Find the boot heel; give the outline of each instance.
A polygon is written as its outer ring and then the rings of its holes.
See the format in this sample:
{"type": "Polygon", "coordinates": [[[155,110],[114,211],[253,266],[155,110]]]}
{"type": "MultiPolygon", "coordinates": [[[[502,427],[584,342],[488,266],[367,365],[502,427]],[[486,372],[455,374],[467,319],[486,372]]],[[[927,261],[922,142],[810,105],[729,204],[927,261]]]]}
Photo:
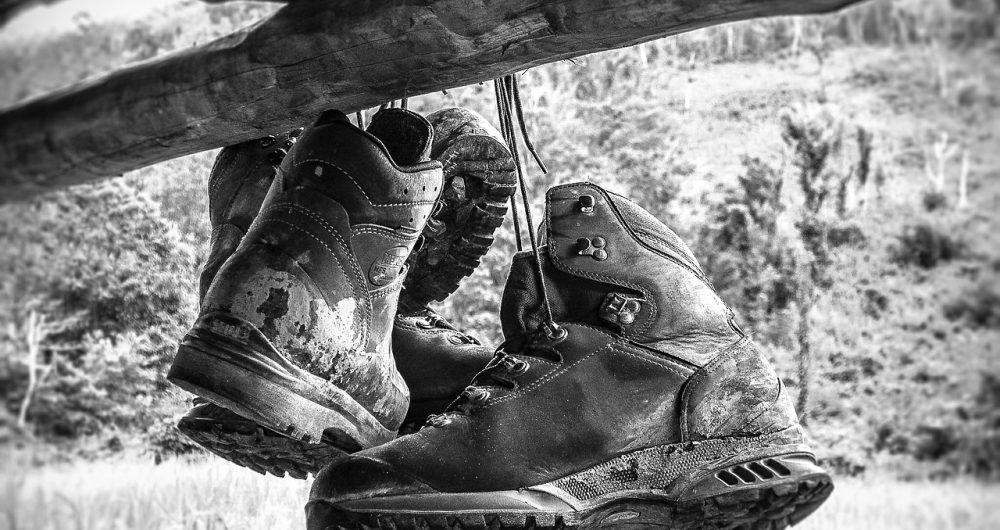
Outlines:
{"type": "Polygon", "coordinates": [[[344,391],[316,376],[297,368],[282,357],[259,331],[248,323],[227,315],[210,314],[202,317],[182,341],[168,376],[169,380],[180,387],[285,436],[305,442],[324,442],[350,452],[384,443],[394,438],[396,433],[383,427],[376,418],[344,391]]]}

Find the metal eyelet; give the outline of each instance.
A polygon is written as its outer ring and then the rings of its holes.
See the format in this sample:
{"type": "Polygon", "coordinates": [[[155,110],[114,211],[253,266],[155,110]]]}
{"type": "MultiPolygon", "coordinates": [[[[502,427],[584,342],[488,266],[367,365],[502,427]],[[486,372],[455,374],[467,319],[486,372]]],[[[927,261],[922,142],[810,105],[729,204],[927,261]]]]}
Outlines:
{"type": "Polygon", "coordinates": [[[515,376],[524,374],[529,369],[530,365],[529,363],[523,360],[517,359],[513,364],[509,370],[510,374],[515,376]]]}
{"type": "Polygon", "coordinates": [[[482,404],[489,400],[490,396],[490,391],[474,386],[468,386],[463,393],[471,403],[478,405],[482,404]]]}
{"type": "Polygon", "coordinates": [[[267,157],[268,161],[271,165],[280,165],[284,158],[287,154],[287,150],[279,148],[269,153],[267,157]]]}
{"type": "Polygon", "coordinates": [[[453,335],[449,335],[447,339],[449,343],[456,345],[461,345],[465,343],[464,339],[461,336],[457,334],[451,334],[453,335]]]}
{"type": "Polygon", "coordinates": [[[434,414],[426,418],[425,423],[433,427],[443,427],[451,423],[451,419],[449,415],[443,414],[434,414]]]}
{"type": "Polygon", "coordinates": [[[551,343],[556,343],[560,342],[565,339],[568,335],[568,331],[564,328],[556,325],[553,323],[550,325],[545,326],[545,332],[546,336],[551,343]]]}

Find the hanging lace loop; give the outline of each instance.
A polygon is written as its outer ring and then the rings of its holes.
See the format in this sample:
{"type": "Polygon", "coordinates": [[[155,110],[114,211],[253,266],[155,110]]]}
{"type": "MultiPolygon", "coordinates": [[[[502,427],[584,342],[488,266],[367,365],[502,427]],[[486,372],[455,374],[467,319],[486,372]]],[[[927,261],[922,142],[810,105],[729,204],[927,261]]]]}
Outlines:
{"type": "MultiPolygon", "coordinates": [[[[528,137],[516,77],[512,74],[494,81],[494,85],[502,134],[511,152],[515,165],[524,211],[528,237],[535,260],[537,277],[546,317],[542,327],[548,338],[560,340],[566,336],[566,331],[558,326],[553,315],[545,281],[540,250],[535,232],[527,190],[524,167],[521,162],[514,122],[515,113],[526,147],[544,172],[548,172],[528,137]]],[[[512,198],[513,213],[518,249],[522,251],[521,231],[516,204],[512,198]]]]}
{"type": "MultiPolygon", "coordinates": [[[[446,412],[429,416],[425,424],[432,427],[444,427],[452,421],[453,415],[466,415],[487,403],[491,396],[490,387],[481,384],[496,383],[509,388],[517,388],[516,378],[529,370],[531,363],[507,352],[516,350],[519,355],[561,362],[561,356],[553,346],[567,337],[568,332],[555,322],[546,285],[541,255],[532,217],[525,176],[525,170],[521,160],[516,130],[520,132],[526,148],[544,173],[548,173],[529,137],[524,117],[517,80],[513,74],[493,80],[501,133],[511,153],[515,166],[528,235],[535,263],[535,269],[545,313],[543,322],[533,331],[508,339],[498,347],[491,362],[474,378],[473,382],[448,408],[446,412]]],[[[516,194],[511,199],[516,245],[519,252],[523,250],[523,234],[516,194]]]]}

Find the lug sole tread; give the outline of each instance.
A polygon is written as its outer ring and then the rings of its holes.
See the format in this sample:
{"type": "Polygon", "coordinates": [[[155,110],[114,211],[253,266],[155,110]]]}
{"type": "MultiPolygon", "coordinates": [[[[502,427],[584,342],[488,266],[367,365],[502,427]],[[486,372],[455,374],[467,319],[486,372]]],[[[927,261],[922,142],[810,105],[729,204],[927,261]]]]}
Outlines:
{"type": "Polygon", "coordinates": [[[222,423],[199,419],[195,420],[182,419],[176,426],[181,432],[210,452],[226,460],[264,475],[269,474],[279,477],[287,476],[298,479],[306,479],[309,474],[316,474],[333,459],[344,454],[344,451],[326,443],[314,444],[287,437],[256,425],[254,433],[247,433],[245,429],[235,431],[222,423]]]}
{"type": "Polygon", "coordinates": [[[799,522],[818,508],[832,493],[833,485],[829,477],[812,477],[793,483],[751,490],[743,490],[679,504],[662,501],[627,499],[579,513],[559,515],[540,513],[465,513],[453,516],[414,513],[396,514],[350,513],[329,506],[329,513],[334,520],[323,530],[405,530],[416,529],[447,530],[464,529],[551,530],[595,528],[660,528],[674,530],[781,530],[799,522]]]}
{"type": "MultiPolygon", "coordinates": [[[[262,474],[269,474],[280,477],[288,476],[299,479],[306,479],[309,474],[315,475],[332,460],[348,453],[334,445],[335,441],[324,438],[323,443],[311,443],[283,435],[245,418],[239,422],[210,418],[182,417],[177,424],[178,430],[208,451],[228,461],[262,474]]],[[[417,414],[409,414],[401,429],[416,433],[425,416],[417,403],[417,414]]]]}
{"type": "Polygon", "coordinates": [[[400,296],[404,307],[423,307],[434,301],[442,301],[457,289],[460,282],[474,271],[493,243],[496,230],[502,225],[508,210],[508,201],[516,190],[516,176],[513,171],[497,170],[490,172],[462,171],[457,163],[453,168],[445,167],[446,180],[442,193],[443,208],[433,217],[445,226],[444,232],[437,238],[430,227],[424,231],[425,244],[409,256],[408,263],[410,269],[400,296]]]}

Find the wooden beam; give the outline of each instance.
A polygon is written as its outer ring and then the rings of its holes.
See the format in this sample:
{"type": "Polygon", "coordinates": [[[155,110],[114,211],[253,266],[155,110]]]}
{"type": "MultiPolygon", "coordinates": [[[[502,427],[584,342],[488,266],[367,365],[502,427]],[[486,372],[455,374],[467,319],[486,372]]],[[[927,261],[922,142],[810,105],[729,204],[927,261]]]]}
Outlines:
{"type": "Polygon", "coordinates": [[[475,83],[554,61],[631,45],[715,24],[764,16],[828,12],[858,0],[427,0],[402,2],[397,0],[295,0],[255,26],[210,43],[129,67],[0,112],[0,202],[23,199],[45,190],[114,175],[173,158],[231,144],[307,124],[324,109],[335,108],[350,112],[392,100],[475,83]]]}
{"type": "Polygon", "coordinates": [[[4,25],[12,18],[18,14],[23,10],[38,4],[50,4],[55,3],[60,0],[0,0],[0,26],[4,25]]]}

